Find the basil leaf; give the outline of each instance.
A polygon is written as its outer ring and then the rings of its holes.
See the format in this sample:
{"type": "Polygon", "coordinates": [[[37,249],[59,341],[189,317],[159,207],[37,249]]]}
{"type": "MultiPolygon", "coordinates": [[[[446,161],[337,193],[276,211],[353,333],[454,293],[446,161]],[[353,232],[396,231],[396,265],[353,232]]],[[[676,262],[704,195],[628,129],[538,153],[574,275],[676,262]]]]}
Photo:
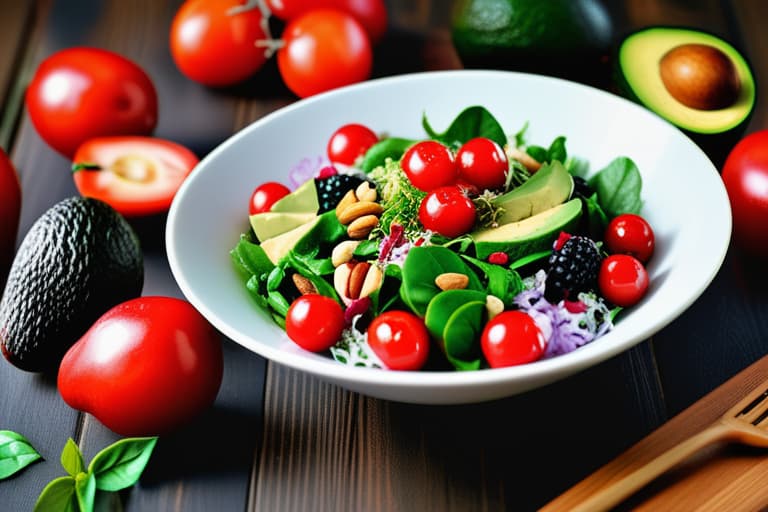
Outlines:
{"type": "Polygon", "coordinates": [[[34,512],[48,512],[52,511],[63,512],[78,512],[78,502],[75,495],[75,478],[71,476],[63,476],[55,479],[48,483],[39,496],[34,508],[34,512]]]}
{"type": "Polygon", "coordinates": [[[7,430],[0,430],[0,479],[7,478],[32,463],[42,458],[25,437],[15,432],[7,430]]]}
{"type": "Polygon", "coordinates": [[[96,479],[93,473],[89,471],[88,473],[82,472],[75,477],[75,492],[78,504],[81,512],[91,512],[94,510],[94,506],[96,491],[96,479]]]}
{"type": "Polygon", "coordinates": [[[69,437],[61,453],[60,461],[65,471],[71,476],[76,477],[78,474],[83,472],[85,467],[81,451],[72,438],[69,437]]]}
{"type": "Polygon", "coordinates": [[[565,145],[566,139],[564,136],[558,136],[551,144],[547,151],[547,161],[549,162],[557,160],[563,163],[567,161],[567,153],[565,145]]]}
{"type": "Polygon", "coordinates": [[[461,112],[443,133],[438,133],[430,126],[425,113],[422,118],[422,126],[430,137],[441,142],[450,147],[457,148],[469,140],[476,137],[483,137],[491,139],[503,147],[507,142],[507,137],[502,127],[488,110],[481,106],[471,106],[461,112]]]}
{"type": "Polygon", "coordinates": [[[627,157],[618,157],[597,173],[589,182],[597,194],[597,200],[603,211],[611,218],[623,213],[639,213],[642,206],[641,192],[642,186],[642,179],[636,164],[627,157]]]}
{"type": "Polygon", "coordinates": [[[126,438],[118,441],[100,451],[93,459],[87,470],[94,475],[96,480],[96,488],[107,491],[117,491],[135,485],[148,462],[157,441],[157,437],[143,437],[141,438],[126,438]]]}
{"type": "Polygon", "coordinates": [[[408,148],[417,141],[401,138],[393,137],[384,139],[376,143],[367,150],[359,167],[364,172],[367,174],[375,168],[385,164],[387,157],[395,161],[399,160],[408,148]]]}

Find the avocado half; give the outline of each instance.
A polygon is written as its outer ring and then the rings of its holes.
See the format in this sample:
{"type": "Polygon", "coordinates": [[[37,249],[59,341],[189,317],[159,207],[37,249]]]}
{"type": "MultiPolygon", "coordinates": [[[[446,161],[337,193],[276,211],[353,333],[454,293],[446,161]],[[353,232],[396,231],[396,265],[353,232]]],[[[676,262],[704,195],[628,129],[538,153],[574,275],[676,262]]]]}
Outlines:
{"type": "Polygon", "coordinates": [[[723,160],[724,154],[742,134],[754,109],[756,92],[755,80],[749,64],[743,55],[732,45],[716,35],[695,29],[679,27],[656,26],[642,29],[627,36],[620,43],[616,52],[616,83],[621,94],[641,104],[684,131],[716,160],[723,160]],[[663,77],[663,60],[675,49],[679,53],[681,48],[704,48],[728,61],[728,74],[734,77],[721,77],[725,83],[735,79],[736,88],[729,99],[715,108],[693,108],[674,86],[675,77],[683,77],[696,72],[696,60],[700,70],[711,75],[717,64],[705,57],[689,54],[670,65],[678,67],[672,79],[663,77]]]}

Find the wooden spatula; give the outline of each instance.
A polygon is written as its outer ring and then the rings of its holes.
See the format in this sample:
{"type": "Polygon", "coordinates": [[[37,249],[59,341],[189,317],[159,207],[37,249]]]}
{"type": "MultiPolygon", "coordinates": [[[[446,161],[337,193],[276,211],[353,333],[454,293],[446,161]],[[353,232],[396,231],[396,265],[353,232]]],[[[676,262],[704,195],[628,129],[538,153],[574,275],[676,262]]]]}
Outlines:
{"type": "Polygon", "coordinates": [[[702,448],[717,442],[738,442],[757,447],[768,447],[768,379],[752,391],[707,428],[688,438],[622,478],[589,494],[583,492],[578,503],[574,502],[576,497],[567,493],[551,502],[541,509],[542,512],[549,512],[567,510],[573,512],[596,511],[607,510],[621,502],[662,474],[702,448]]]}

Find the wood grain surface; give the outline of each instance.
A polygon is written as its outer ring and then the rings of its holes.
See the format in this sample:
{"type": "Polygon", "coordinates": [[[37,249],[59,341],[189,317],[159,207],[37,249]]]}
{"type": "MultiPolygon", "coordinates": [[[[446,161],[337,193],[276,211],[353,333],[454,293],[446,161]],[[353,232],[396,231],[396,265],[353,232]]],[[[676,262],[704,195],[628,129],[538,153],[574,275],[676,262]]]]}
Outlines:
{"type": "MultiPolygon", "coordinates": [[[[633,446],[634,455],[643,443],[656,451],[703,422],[728,401],[721,394],[686,411],[686,423],[673,419],[669,437],[657,434],[637,446],[650,432],[768,352],[768,299],[765,267],[732,249],[709,289],[681,317],[652,338],[621,355],[577,375],[523,395],[487,403],[457,406],[416,406],[365,397],[267,361],[224,338],[225,378],[214,407],[182,430],[162,438],[140,483],[119,495],[119,506],[126,511],[481,511],[537,509],[633,446]]],[[[158,91],[161,112],[155,135],[182,143],[202,156],[252,121],[297,100],[282,84],[274,59],[255,77],[235,87],[212,90],[189,81],[176,69],[168,50],[169,23],[183,0],[0,0],[0,145],[10,153],[20,175],[24,197],[19,239],[45,210],[60,199],[76,194],[66,161],[42,142],[24,111],[23,93],[38,63],[56,50],[78,45],[92,45],[116,51],[136,61],[149,73],[158,91]]],[[[23,373],[0,360],[0,427],[25,434],[46,459],[0,484],[0,511],[29,511],[46,482],[63,474],[57,458],[68,436],[78,441],[87,459],[118,437],[89,416],[70,409],[59,397],[53,377],[23,373]]],[[[650,24],[692,26],[720,34],[746,50],[758,77],[758,104],[748,130],[768,128],[763,98],[768,87],[768,46],[763,25],[768,9],[762,0],[628,0],[605,3],[615,20],[617,36],[650,24]]],[[[731,509],[731,497],[742,491],[756,502],[741,501],[743,511],[766,506],[763,495],[744,491],[746,484],[763,483],[765,462],[750,451],[735,449],[724,458],[715,453],[701,465],[681,469],[658,481],[625,507],[653,510],[731,509]],[[719,481],[722,474],[741,475],[707,497],[690,488],[692,471],[702,483],[719,481]]],[[[374,77],[464,66],[450,42],[450,0],[388,0],[389,31],[374,55],[374,77]]],[[[182,296],[169,271],[164,244],[164,217],[133,221],[145,253],[145,295],[182,296]]],[[[730,398],[768,367],[763,361],[725,392],[730,398]]]]}

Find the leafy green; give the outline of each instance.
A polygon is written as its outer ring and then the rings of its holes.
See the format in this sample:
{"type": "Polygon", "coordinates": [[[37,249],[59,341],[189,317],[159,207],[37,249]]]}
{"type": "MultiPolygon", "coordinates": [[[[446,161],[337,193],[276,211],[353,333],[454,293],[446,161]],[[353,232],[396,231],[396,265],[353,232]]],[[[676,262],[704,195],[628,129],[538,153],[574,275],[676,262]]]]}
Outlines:
{"type": "Polygon", "coordinates": [[[70,476],[63,476],[55,479],[48,483],[38,498],[34,508],[34,512],[48,512],[52,511],[71,512],[76,512],[80,509],[76,495],[76,482],[74,477],[70,476]]]}
{"type": "Polygon", "coordinates": [[[395,223],[402,225],[407,236],[414,237],[424,229],[418,219],[418,213],[420,205],[426,193],[415,188],[407,177],[397,161],[387,160],[386,165],[375,168],[369,175],[376,183],[381,205],[384,209],[375,232],[383,234],[389,233],[391,225],[395,223]]]}
{"type": "Polygon", "coordinates": [[[484,274],[486,279],[486,287],[488,294],[493,295],[501,300],[508,307],[512,306],[515,297],[523,288],[522,277],[514,270],[464,255],[462,256],[484,274]]]}
{"type": "Polygon", "coordinates": [[[118,491],[134,485],[138,480],[148,462],[157,441],[157,437],[143,437],[139,438],[125,438],[116,442],[97,453],[89,465],[89,471],[96,476],[96,487],[101,490],[110,491],[118,491]]]}
{"type": "Polygon", "coordinates": [[[629,157],[618,157],[612,161],[589,180],[589,184],[596,191],[598,204],[608,217],[612,218],[623,213],[640,213],[642,202],[641,194],[642,186],[642,178],[636,165],[629,157]]]}
{"type": "Polygon", "coordinates": [[[563,136],[557,136],[547,149],[541,146],[533,145],[525,147],[526,153],[542,164],[551,162],[556,160],[565,163],[568,157],[565,144],[567,139],[563,136]]]}
{"type": "Polygon", "coordinates": [[[412,145],[415,141],[411,139],[393,137],[383,139],[376,143],[367,150],[359,166],[362,171],[369,174],[375,168],[384,165],[387,159],[395,160],[396,161],[400,159],[410,145],[412,145]]]}
{"type": "Polygon", "coordinates": [[[464,143],[473,138],[480,137],[488,138],[496,142],[503,147],[507,142],[507,137],[501,125],[488,110],[481,106],[471,106],[462,111],[452,122],[444,132],[440,133],[436,132],[429,123],[425,113],[422,118],[422,125],[429,137],[457,150],[464,143]]]}
{"type": "Polygon", "coordinates": [[[443,334],[443,339],[445,354],[450,363],[459,371],[477,370],[482,363],[479,341],[486,318],[486,301],[470,301],[458,307],[447,321],[443,334]]]}
{"type": "Polygon", "coordinates": [[[74,477],[84,471],[85,467],[82,455],[76,443],[69,437],[63,449],[60,457],[60,461],[64,469],[69,475],[74,477]]]}
{"type": "Polygon", "coordinates": [[[36,461],[42,458],[25,437],[15,432],[7,430],[0,430],[0,479],[6,478],[12,475],[36,461]]]}

